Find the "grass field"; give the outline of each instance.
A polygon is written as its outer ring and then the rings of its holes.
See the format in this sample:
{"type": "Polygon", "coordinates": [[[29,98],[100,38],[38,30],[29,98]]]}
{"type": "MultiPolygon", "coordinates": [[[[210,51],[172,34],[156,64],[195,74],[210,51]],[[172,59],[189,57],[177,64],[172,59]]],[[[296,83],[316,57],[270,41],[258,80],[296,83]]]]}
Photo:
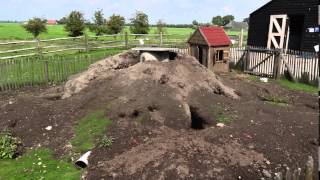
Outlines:
{"type": "MultiPolygon", "coordinates": [[[[33,39],[32,35],[24,30],[24,28],[18,23],[0,23],[0,40],[26,40],[33,39]]],[[[42,39],[49,39],[54,38],[67,37],[67,34],[64,30],[63,25],[49,25],[51,26],[47,26],[48,32],[40,35],[41,40],[42,39]]],[[[187,28],[173,28],[169,27],[171,28],[166,28],[166,33],[169,34],[177,34],[183,36],[190,36],[190,35],[194,30],[195,29],[187,28]]],[[[240,31],[233,31],[230,30],[226,31],[229,35],[239,35],[240,31]]],[[[156,33],[156,27],[151,27],[149,33],[152,34],[156,33]]],[[[87,29],[86,32],[89,35],[93,35],[95,34],[89,31],[87,29]]],[[[124,31],[130,32],[129,31],[129,27],[125,27],[124,31]]]]}

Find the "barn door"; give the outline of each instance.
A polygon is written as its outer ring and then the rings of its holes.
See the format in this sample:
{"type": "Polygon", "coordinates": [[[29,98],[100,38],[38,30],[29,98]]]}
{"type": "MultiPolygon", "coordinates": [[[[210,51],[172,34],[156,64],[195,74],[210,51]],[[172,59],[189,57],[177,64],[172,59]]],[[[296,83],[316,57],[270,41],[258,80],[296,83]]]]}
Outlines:
{"type": "Polygon", "coordinates": [[[287,48],[288,41],[285,41],[288,34],[287,16],[286,14],[284,15],[271,15],[270,18],[269,31],[268,36],[268,40],[267,47],[270,48],[287,48]]]}

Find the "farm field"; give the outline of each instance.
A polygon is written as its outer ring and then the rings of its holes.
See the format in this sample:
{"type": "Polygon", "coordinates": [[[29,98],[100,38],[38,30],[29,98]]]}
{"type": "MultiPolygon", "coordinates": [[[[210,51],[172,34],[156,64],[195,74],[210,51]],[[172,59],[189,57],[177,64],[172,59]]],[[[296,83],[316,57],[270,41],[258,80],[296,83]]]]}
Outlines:
{"type": "MultiPolygon", "coordinates": [[[[15,23],[0,23],[0,40],[28,40],[33,39],[32,35],[24,30],[21,26],[21,24],[15,23]]],[[[56,25],[52,26],[47,26],[48,30],[48,32],[40,35],[40,39],[49,39],[56,38],[67,37],[67,33],[63,30],[63,25],[56,25]]],[[[188,37],[194,30],[190,28],[171,28],[171,27],[166,29],[168,35],[169,34],[174,34],[188,37]]],[[[227,31],[228,35],[238,35],[241,33],[238,31],[233,31],[229,30],[227,31]]],[[[150,27],[150,32],[148,33],[152,34],[156,33],[156,27],[150,27]]],[[[93,36],[94,34],[86,29],[86,33],[93,36]]],[[[124,31],[130,32],[129,31],[129,27],[126,27],[124,31]]],[[[247,32],[245,32],[246,36],[247,32]]]]}

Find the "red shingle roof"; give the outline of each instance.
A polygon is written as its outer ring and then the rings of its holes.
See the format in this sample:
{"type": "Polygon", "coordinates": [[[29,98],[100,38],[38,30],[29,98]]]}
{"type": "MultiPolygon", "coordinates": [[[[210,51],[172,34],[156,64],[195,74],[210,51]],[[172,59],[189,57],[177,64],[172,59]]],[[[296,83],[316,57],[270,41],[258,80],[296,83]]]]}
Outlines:
{"type": "Polygon", "coordinates": [[[228,46],[232,44],[231,41],[227,35],[222,27],[200,27],[199,29],[210,46],[228,46]]]}

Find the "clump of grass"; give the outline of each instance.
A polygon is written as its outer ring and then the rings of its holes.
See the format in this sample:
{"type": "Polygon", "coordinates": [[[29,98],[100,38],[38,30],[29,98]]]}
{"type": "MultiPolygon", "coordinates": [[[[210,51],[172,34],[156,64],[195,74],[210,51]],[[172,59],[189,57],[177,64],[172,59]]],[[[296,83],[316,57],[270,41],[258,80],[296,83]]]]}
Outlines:
{"type": "Polygon", "coordinates": [[[233,120],[232,116],[226,112],[224,107],[223,106],[218,104],[219,105],[214,106],[214,115],[218,123],[220,123],[227,124],[232,122],[233,120]]]}
{"type": "Polygon", "coordinates": [[[115,140],[111,137],[105,136],[100,140],[99,147],[105,147],[106,148],[112,146],[112,145],[114,141],[115,140]]]}
{"type": "Polygon", "coordinates": [[[277,103],[288,103],[289,101],[286,97],[282,97],[274,95],[261,95],[261,99],[264,101],[267,101],[277,103]]]}
{"type": "Polygon", "coordinates": [[[57,160],[53,158],[51,150],[46,149],[35,149],[28,152],[22,156],[14,160],[0,160],[0,167],[4,167],[0,169],[0,179],[71,179],[75,180],[80,178],[80,171],[76,169],[73,165],[65,162],[61,160],[57,160]]]}
{"type": "Polygon", "coordinates": [[[261,100],[264,101],[274,104],[282,106],[288,106],[289,102],[288,98],[284,97],[282,97],[274,95],[269,95],[269,94],[267,95],[260,95],[261,100]]]}
{"type": "Polygon", "coordinates": [[[10,131],[6,129],[4,131],[0,132],[0,159],[12,159],[16,153],[17,147],[19,143],[19,142],[18,138],[14,137],[10,131]]]}
{"type": "Polygon", "coordinates": [[[112,123],[109,119],[105,118],[105,115],[103,111],[96,111],[98,112],[93,112],[87,115],[80,120],[77,124],[75,128],[75,133],[74,137],[71,142],[76,152],[83,152],[87,151],[91,149],[95,146],[96,140],[97,139],[102,136],[105,132],[106,127],[112,123]]]}

